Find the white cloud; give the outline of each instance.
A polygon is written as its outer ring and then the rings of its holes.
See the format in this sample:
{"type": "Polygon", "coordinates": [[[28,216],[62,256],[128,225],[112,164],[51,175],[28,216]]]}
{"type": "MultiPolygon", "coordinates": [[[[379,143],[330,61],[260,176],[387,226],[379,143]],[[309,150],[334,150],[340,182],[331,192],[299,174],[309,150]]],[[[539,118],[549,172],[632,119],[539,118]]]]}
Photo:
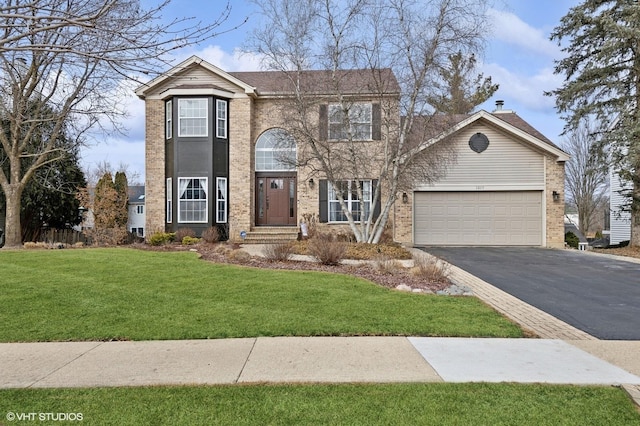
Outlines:
{"type": "Polygon", "coordinates": [[[176,57],[176,63],[180,62],[194,55],[199,57],[212,64],[226,71],[258,71],[262,69],[261,64],[261,56],[256,54],[244,52],[239,48],[234,48],[233,52],[228,52],[218,45],[209,45],[196,50],[183,51],[179,57],[176,57]]]}
{"type": "Polygon", "coordinates": [[[255,54],[244,52],[240,49],[236,47],[231,55],[225,51],[219,46],[208,46],[201,51],[200,54],[196,53],[196,55],[200,56],[207,61],[221,68],[226,71],[256,71],[261,70],[261,57],[255,54]]]}
{"type": "Polygon", "coordinates": [[[512,13],[493,9],[489,9],[489,15],[493,21],[493,38],[526,50],[533,53],[545,55],[550,58],[559,58],[561,55],[561,50],[554,42],[550,41],[548,35],[543,30],[533,27],[525,22],[519,17],[512,13]]]}
{"type": "Polygon", "coordinates": [[[95,170],[98,165],[105,162],[109,163],[113,168],[118,169],[120,165],[126,165],[130,176],[128,176],[130,184],[133,180],[144,182],[145,160],[145,152],[144,139],[138,140],[108,139],[108,140],[85,147],[81,151],[81,164],[85,170],[95,170]],[[139,176],[134,180],[134,174],[139,176]]]}
{"type": "MultiPolygon", "coordinates": [[[[562,77],[554,74],[552,68],[543,68],[537,69],[533,75],[518,74],[496,63],[482,64],[482,71],[485,76],[491,76],[494,83],[498,83],[500,87],[494,98],[498,98],[512,101],[528,109],[540,111],[554,108],[554,101],[553,97],[545,96],[543,92],[553,90],[561,85],[562,81],[562,77]]],[[[505,105],[506,109],[512,109],[505,105]]]]}

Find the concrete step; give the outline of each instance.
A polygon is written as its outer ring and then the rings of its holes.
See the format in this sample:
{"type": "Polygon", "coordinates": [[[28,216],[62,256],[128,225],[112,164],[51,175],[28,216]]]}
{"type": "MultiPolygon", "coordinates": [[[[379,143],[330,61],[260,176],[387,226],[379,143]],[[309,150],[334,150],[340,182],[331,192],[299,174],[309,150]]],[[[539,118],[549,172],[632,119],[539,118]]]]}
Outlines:
{"type": "Polygon", "coordinates": [[[297,240],[298,236],[298,227],[253,227],[247,234],[244,243],[249,244],[268,244],[283,243],[297,240]]]}

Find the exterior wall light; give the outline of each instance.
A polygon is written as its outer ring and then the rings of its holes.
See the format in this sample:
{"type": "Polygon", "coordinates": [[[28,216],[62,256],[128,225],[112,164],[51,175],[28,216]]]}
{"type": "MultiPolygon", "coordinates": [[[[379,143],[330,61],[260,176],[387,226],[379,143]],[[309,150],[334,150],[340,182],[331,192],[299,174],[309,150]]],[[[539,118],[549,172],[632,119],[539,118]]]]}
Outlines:
{"type": "Polygon", "coordinates": [[[402,195],[402,200],[403,204],[407,204],[408,202],[408,195],[405,191],[402,195]]]}
{"type": "Polygon", "coordinates": [[[315,184],[314,179],[312,178],[310,178],[308,182],[309,188],[312,189],[314,188],[315,184]]]}
{"type": "Polygon", "coordinates": [[[560,195],[557,191],[553,191],[552,194],[553,200],[554,202],[558,202],[560,199],[560,195]]]}

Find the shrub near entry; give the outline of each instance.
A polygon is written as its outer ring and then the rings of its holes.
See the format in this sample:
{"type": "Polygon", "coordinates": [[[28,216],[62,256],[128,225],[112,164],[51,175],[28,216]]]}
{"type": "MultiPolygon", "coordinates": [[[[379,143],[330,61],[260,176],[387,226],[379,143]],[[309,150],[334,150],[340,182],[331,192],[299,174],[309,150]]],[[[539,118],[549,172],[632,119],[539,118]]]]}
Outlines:
{"type": "Polygon", "coordinates": [[[175,233],[169,233],[157,232],[152,235],[149,239],[149,244],[153,246],[158,246],[170,243],[174,241],[175,239],[175,233]]]}
{"type": "Polygon", "coordinates": [[[194,238],[196,237],[196,233],[193,229],[189,228],[179,228],[175,233],[175,241],[179,241],[181,242],[183,241],[185,237],[189,237],[194,238]]]}
{"type": "Polygon", "coordinates": [[[267,260],[272,261],[279,261],[284,262],[290,260],[292,255],[294,254],[294,248],[293,244],[289,243],[276,243],[272,244],[268,244],[262,249],[263,254],[267,260]]]}
{"type": "Polygon", "coordinates": [[[318,233],[315,237],[309,240],[308,249],[309,254],[317,259],[321,263],[325,265],[338,265],[344,257],[346,253],[347,247],[346,243],[337,240],[337,238],[332,234],[324,234],[318,233]]]}
{"type": "Polygon", "coordinates": [[[215,227],[208,227],[202,234],[202,238],[205,242],[210,243],[215,243],[220,241],[220,235],[218,229],[215,227]]]}

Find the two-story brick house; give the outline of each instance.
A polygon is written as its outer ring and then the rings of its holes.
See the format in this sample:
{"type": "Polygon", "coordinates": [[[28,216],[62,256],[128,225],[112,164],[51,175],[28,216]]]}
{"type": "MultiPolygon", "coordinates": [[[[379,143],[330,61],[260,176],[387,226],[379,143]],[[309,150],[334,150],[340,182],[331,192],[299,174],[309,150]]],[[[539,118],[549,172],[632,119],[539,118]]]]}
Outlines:
{"type": "MultiPolygon", "coordinates": [[[[295,161],[286,161],[300,156],[301,142],[287,131],[287,119],[281,106],[292,100],[291,88],[278,72],[226,72],[194,56],[136,90],[146,107],[146,236],[158,231],[174,231],[180,227],[188,227],[200,232],[213,225],[227,230],[229,239],[237,241],[273,227],[297,234],[300,220],[313,214],[326,228],[344,229],[346,218],[337,201],[334,188],[309,168],[295,166],[295,161]]],[[[559,247],[563,246],[564,169],[565,153],[512,112],[499,110],[457,117],[452,123],[453,139],[449,136],[445,142],[454,144],[458,159],[445,178],[433,184],[415,183],[414,190],[401,193],[391,216],[395,241],[411,244],[523,245],[559,247]]],[[[389,136],[389,123],[400,123],[400,117],[392,117],[390,111],[397,111],[400,90],[391,70],[380,70],[387,84],[383,93],[365,93],[367,74],[344,70],[345,96],[351,96],[357,106],[351,129],[363,141],[371,143],[374,151],[376,141],[389,136]],[[359,88],[350,93],[348,87],[359,88]]],[[[309,116],[320,139],[339,139],[342,128],[323,89],[323,71],[308,71],[303,76],[317,93],[319,101],[309,116]]],[[[355,182],[343,181],[340,186],[360,185],[364,200],[354,199],[355,191],[345,190],[347,206],[354,212],[362,206],[369,211],[377,211],[369,199],[377,183],[375,175],[355,182]]]]}

